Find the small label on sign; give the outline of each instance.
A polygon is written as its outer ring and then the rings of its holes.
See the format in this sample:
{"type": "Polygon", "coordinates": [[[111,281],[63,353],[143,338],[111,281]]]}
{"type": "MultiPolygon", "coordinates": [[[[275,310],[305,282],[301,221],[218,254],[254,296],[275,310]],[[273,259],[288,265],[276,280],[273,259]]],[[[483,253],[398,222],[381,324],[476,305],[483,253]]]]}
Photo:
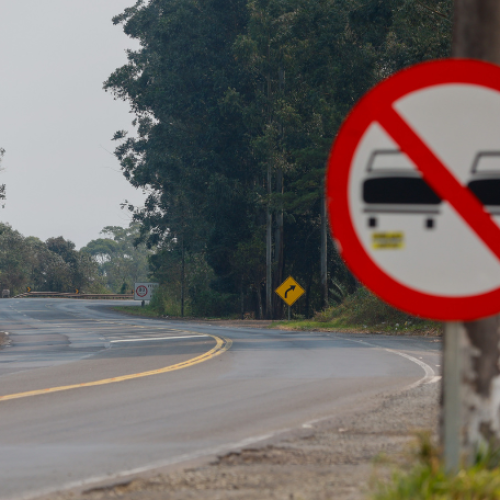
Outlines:
{"type": "Polygon", "coordinates": [[[373,249],[400,249],[404,248],[404,232],[377,232],[372,234],[372,245],[373,249]]]}

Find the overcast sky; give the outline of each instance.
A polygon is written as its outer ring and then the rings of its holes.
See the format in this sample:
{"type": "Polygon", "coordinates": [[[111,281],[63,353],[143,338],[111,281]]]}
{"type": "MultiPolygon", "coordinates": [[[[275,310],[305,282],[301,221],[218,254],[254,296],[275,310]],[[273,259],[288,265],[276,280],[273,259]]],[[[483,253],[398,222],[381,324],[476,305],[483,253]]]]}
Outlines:
{"type": "Polygon", "coordinates": [[[98,236],[104,226],[111,225],[127,226],[131,216],[118,205],[126,199],[136,204],[142,204],[145,196],[128,184],[120,171],[119,164],[112,154],[115,144],[110,140],[117,129],[133,130],[131,124],[133,118],[127,103],[113,100],[112,95],[102,90],[102,85],[112,71],[126,62],[125,49],[137,47],[124,33],[121,26],[113,26],[111,18],[133,4],[136,0],[1,0],[0,7],[0,146],[6,150],[0,181],[7,184],[7,205],[0,213],[0,221],[9,223],[26,236],[32,235],[44,239],[61,235],[74,241],[79,248],[98,236]]]}

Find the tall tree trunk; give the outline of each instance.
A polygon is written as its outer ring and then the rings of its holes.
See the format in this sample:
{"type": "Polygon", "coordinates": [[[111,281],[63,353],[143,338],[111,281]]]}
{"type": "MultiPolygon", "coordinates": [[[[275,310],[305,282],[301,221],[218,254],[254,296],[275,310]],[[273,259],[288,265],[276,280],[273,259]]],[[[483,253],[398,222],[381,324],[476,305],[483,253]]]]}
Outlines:
{"type": "MultiPolygon", "coordinates": [[[[270,156],[268,160],[266,184],[268,199],[266,211],[266,285],[265,289],[266,293],[266,309],[265,313],[268,320],[273,318],[272,302],[272,223],[271,196],[272,194],[272,153],[270,152],[270,156]]],[[[269,125],[272,126],[272,107],[271,103],[272,99],[272,93],[271,78],[268,74],[267,79],[268,115],[269,125]]],[[[268,58],[270,61],[270,46],[268,43],[268,58]]]]}
{"type": "Polygon", "coordinates": [[[257,301],[258,309],[258,319],[261,320],[263,319],[262,302],[262,297],[261,293],[262,293],[260,284],[259,282],[256,286],[257,301]]]}
{"type": "MultiPolygon", "coordinates": [[[[284,264],[283,259],[284,254],[283,249],[284,224],[283,217],[283,208],[281,205],[275,214],[275,237],[274,268],[274,282],[275,286],[279,286],[283,280],[283,268],[284,264]]],[[[283,193],[283,173],[282,169],[279,169],[276,174],[276,191],[279,195],[283,193]]],[[[283,315],[283,306],[281,300],[275,300],[274,317],[276,319],[282,319],[283,315]]]]}
{"type": "MultiPolygon", "coordinates": [[[[266,319],[272,319],[272,246],[272,214],[269,200],[266,211],[266,289],[266,319]]],[[[267,172],[267,192],[269,199],[272,192],[272,176],[271,167],[269,164],[267,172]]]]}
{"type": "Polygon", "coordinates": [[[328,232],[327,226],[328,226],[326,206],[326,197],[324,191],[321,200],[321,231],[320,254],[320,278],[321,292],[323,305],[326,309],[329,305],[328,276],[327,275],[327,250],[328,232]]]}
{"type": "Polygon", "coordinates": [[[245,299],[244,288],[243,279],[241,280],[240,289],[240,318],[243,319],[244,319],[245,309],[245,299]]]}
{"type": "MultiPolygon", "coordinates": [[[[468,463],[472,462],[479,447],[499,447],[500,440],[500,315],[464,324],[454,332],[458,337],[458,388],[460,392],[458,418],[458,427],[460,436],[459,453],[468,463]]],[[[455,13],[453,47],[453,57],[474,58],[500,64],[500,0],[455,0],[455,13]]],[[[448,367],[444,366],[445,378],[453,361],[449,358],[448,367]]],[[[446,408],[447,390],[443,395],[446,408]]],[[[447,349],[453,340],[448,339],[447,349]]],[[[448,385],[445,379],[443,388],[448,385]]]]}
{"type": "MultiPolygon", "coordinates": [[[[274,273],[274,282],[275,286],[279,286],[283,282],[284,254],[283,250],[284,244],[284,231],[283,208],[282,200],[280,198],[279,206],[276,211],[275,220],[275,253],[274,258],[275,262],[274,273]]],[[[282,164],[278,166],[276,174],[276,193],[281,196],[284,192],[283,171],[284,157],[285,153],[284,148],[284,127],[281,121],[279,126],[282,157],[282,164]]],[[[283,316],[283,302],[275,297],[274,318],[280,320],[283,316]]],[[[285,85],[285,72],[283,66],[280,64],[279,73],[279,84],[280,92],[283,96],[285,85]]]]}
{"type": "Polygon", "coordinates": [[[181,317],[184,317],[184,296],[185,276],[185,261],[184,240],[184,234],[182,235],[181,246],[181,317]]]}

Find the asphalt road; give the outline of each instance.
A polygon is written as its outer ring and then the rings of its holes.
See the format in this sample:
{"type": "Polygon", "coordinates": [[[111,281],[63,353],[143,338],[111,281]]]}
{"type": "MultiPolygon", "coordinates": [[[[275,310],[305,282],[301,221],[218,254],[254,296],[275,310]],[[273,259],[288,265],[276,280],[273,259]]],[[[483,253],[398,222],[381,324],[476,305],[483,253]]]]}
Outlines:
{"type": "Polygon", "coordinates": [[[121,315],[103,308],[111,302],[56,299],[0,299],[0,330],[9,332],[10,344],[0,351],[0,500],[28,498],[65,488],[88,484],[107,478],[167,465],[248,445],[288,429],[311,425],[314,421],[334,415],[348,408],[361,408],[367,400],[384,392],[395,391],[417,383],[432,383],[440,370],[440,344],[431,339],[290,332],[220,327],[205,323],[152,320],[121,315]]]}

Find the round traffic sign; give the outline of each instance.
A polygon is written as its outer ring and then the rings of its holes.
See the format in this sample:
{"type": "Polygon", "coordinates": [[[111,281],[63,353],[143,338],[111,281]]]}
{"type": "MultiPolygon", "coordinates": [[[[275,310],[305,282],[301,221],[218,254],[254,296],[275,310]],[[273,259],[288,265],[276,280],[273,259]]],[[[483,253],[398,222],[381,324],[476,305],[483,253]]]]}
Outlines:
{"type": "Polygon", "coordinates": [[[145,297],[148,293],[148,289],[146,286],[142,285],[139,285],[136,290],[136,294],[140,297],[145,297]]]}
{"type": "Polygon", "coordinates": [[[419,316],[443,320],[472,320],[498,313],[500,306],[500,67],[476,60],[450,59],[419,64],[395,74],[366,94],[354,108],[342,126],[330,154],[326,184],[329,215],[333,236],[346,263],[357,277],[376,294],[396,307],[419,316]]]}

